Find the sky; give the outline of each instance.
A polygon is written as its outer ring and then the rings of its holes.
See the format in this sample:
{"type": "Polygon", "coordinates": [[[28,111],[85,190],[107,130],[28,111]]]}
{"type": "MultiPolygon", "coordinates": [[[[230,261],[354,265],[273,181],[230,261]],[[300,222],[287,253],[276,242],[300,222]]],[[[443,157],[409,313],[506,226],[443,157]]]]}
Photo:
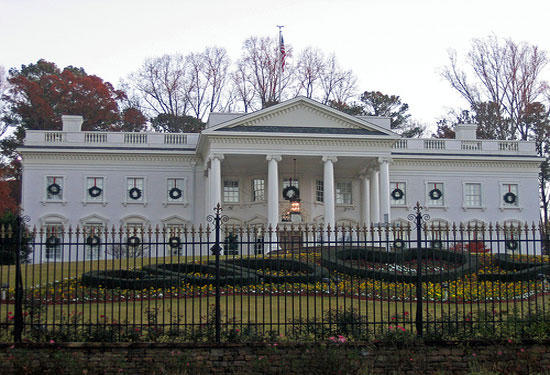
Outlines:
{"type": "Polygon", "coordinates": [[[60,67],[71,65],[80,67],[116,85],[130,73],[138,69],[146,58],[179,52],[184,54],[201,51],[207,46],[224,46],[233,60],[239,59],[243,41],[250,36],[278,36],[277,25],[282,25],[286,46],[291,45],[295,53],[309,46],[317,47],[326,53],[335,53],[340,65],[353,71],[357,77],[359,91],[380,91],[386,94],[398,95],[408,104],[413,118],[431,127],[452,108],[466,107],[466,103],[441,77],[440,72],[448,62],[448,50],[453,47],[460,56],[466,56],[473,38],[483,38],[491,35],[534,44],[545,50],[550,50],[550,34],[547,24],[550,13],[550,1],[540,0],[284,0],[273,1],[253,0],[182,0],[178,1],[160,0],[0,0],[0,65],[7,69],[35,62],[41,58],[54,62],[60,67]]]}

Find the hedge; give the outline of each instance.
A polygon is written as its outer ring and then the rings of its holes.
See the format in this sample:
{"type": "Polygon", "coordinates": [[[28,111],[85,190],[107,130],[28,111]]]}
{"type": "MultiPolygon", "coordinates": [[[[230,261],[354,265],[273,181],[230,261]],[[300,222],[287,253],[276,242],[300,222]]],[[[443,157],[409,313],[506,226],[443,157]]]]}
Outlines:
{"type": "Polygon", "coordinates": [[[277,284],[288,283],[308,283],[320,281],[330,277],[328,270],[313,263],[307,263],[297,260],[292,259],[270,258],[247,258],[243,259],[236,259],[224,260],[222,263],[230,264],[249,269],[265,282],[277,284]],[[296,272],[307,272],[307,274],[285,275],[273,275],[263,272],[261,272],[266,269],[296,272]]]}
{"type": "MultiPolygon", "coordinates": [[[[215,275],[216,271],[215,263],[200,264],[192,263],[183,263],[181,264],[167,264],[149,265],[143,266],[143,270],[155,274],[166,275],[170,277],[177,277],[184,282],[193,285],[203,286],[215,283],[215,278],[202,277],[199,275],[195,275],[195,273],[205,273],[215,275]]],[[[249,285],[254,284],[258,281],[256,275],[249,270],[229,264],[223,264],[220,261],[220,285],[249,285]]]]}
{"type": "Polygon", "coordinates": [[[180,285],[181,279],[172,275],[151,274],[145,271],[113,270],[100,270],[87,272],[82,275],[81,280],[82,284],[91,287],[100,287],[112,289],[117,288],[124,289],[139,290],[153,288],[165,288],[180,285]]]}
{"type": "MultiPolygon", "coordinates": [[[[417,281],[417,274],[400,274],[393,271],[381,270],[371,270],[346,264],[343,260],[352,260],[363,259],[367,261],[383,263],[394,263],[398,264],[407,261],[416,259],[417,255],[417,249],[404,249],[399,252],[391,252],[383,251],[379,248],[369,247],[355,247],[341,250],[331,251],[326,251],[322,253],[321,262],[323,266],[335,271],[351,275],[376,279],[393,282],[404,282],[413,283],[417,281]]],[[[475,273],[479,267],[479,261],[477,257],[464,253],[455,252],[443,249],[424,248],[421,254],[422,259],[429,259],[442,260],[460,264],[456,269],[440,272],[430,272],[422,273],[422,281],[427,282],[440,282],[450,280],[455,280],[466,274],[475,273]]]]}

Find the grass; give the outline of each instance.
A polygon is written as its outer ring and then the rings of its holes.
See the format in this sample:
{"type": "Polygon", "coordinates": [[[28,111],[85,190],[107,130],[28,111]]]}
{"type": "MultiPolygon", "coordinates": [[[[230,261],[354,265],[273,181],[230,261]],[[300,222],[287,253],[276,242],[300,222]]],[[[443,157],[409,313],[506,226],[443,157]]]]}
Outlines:
{"type": "MultiPolygon", "coordinates": [[[[56,262],[52,261],[47,263],[31,264],[23,264],[21,267],[24,287],[28,287],[39,284],[43,284],[61,280],[65,278],[74,278],[79,277],[82,273],[94,270],[117,270],[140,269],[145,265],[151,265],[173,263],[198,262],[215,259],[211,256],[168,256],[170,257],[146,258],[131,258],[121,259],[99,260],[76,261],[68,262],[56,262]]],[[[0,283],[3,284],[15,285],[15,265],[5,266],[0,266],[0,283]]],[[[233,258],[229,256],[222,256],[220,259],[233,258]]]]}

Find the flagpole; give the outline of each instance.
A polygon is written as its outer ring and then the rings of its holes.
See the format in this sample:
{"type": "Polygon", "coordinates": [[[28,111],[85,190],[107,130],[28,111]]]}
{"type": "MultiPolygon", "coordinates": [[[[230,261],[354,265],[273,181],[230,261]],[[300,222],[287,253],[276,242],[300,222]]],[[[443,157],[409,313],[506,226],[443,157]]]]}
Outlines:
{"type": "Polygon", "coordinates": [[[282,82],[283,64],[283,52],[281,47],[283,46],[282,28],[285,27],[282,25],[276,25],[279,29],[279,49],[278,47],[279,53],[279,62],[278,87],[279,85],[278,94],[278,102],[281,102],[282,87],[281,80],[282,82]]]}

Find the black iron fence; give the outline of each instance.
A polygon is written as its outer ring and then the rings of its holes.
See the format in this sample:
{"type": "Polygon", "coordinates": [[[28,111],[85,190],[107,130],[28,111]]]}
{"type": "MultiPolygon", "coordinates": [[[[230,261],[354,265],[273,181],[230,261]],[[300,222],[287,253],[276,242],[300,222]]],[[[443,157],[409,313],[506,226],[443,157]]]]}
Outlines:
{"type": "Polygon", "coordinates": [[[173,226],[158,228],[144,228],[138,225],[116,229],[98,225],[79,228],[49,227],[27,230],[22,219],[12,227],[0,228],[0,319],[0,338],[37,341],[253,341],[277,337],[292,340],[403,338],[410,336],[445,338],[497,336],[501,337],[550,335],[550,307],[548,303],[550,260],[547,255],[547,231],[543,227],[515,223],[458,225],[430,221],[418,206],[407,222],[391,225],[327,228],[302,225],[290,225],[273,229],[226,225],[220,211],[209,217],[209,224],[197,227],[173,226]]]}

